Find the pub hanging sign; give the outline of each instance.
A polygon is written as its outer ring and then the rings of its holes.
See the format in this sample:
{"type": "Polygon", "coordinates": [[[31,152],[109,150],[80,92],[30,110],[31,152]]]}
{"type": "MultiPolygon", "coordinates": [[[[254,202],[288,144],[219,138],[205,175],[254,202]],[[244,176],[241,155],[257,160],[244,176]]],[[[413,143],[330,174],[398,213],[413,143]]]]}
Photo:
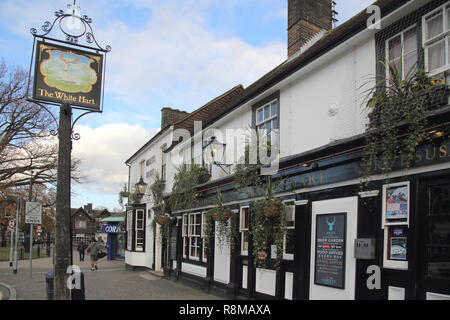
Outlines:
{"type": "Polygon", "coordinates": [[[35,56],[35,69],[34,78],[33,99],[48,102],[61,104],[68,103],[71,105],[94,111],[100,111],[100,105],[102,84],[103,66],[103,55],[75,49],[41,41],[37,41],[35,56]]]}

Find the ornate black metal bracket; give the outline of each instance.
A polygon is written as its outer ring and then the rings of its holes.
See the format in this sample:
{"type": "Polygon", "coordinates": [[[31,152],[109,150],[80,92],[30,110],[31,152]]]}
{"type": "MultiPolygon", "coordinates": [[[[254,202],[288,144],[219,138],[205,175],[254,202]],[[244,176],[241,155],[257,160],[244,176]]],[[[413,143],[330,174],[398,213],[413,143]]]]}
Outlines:
{"type": "MultiPolygon", "coordinates": [[[[68,9],[72,9],[72,13],[66,13],[62,10],[55,11],[56,18],[53,22],[45,21],[41,28],[44,33],[39,35],[36,28],[31,28],[30,30],[31,34],[35,37],[45,38],[50,39],[47,37],[51,32],[56,25],[58,25],[60,30],[66,37],[66,42],[77,45],[83,47],[87,46],[79,45],[79,39],[85,36],[87,43],[92,44],[94,43],[97,47],[95,48],[88,47],[87,48],[98,50],[104,52],[109,52],[113,49],[108,45],[104,48],[101,47],[95,38],[91,24],[93,21],[88,15],[78,16],[76,14],[76,0],[73,5],[68,5],[68,9]],[[73,34],[71,33],[63,27],[63,21],[66,19],[72,19],[73,24],[78,24],[83,27],[80,28],[81,32],[77,34],[73,34]]],[[[57,41],[61,42],[61,40],[56,39],[52,39],[57,41]]]]}
{"type": "MultiPolygon", "coordinates": [[[[40,29],[44,32],[39,34],[37,28],[31,28],[30,31],[34,38],[33,43],[32,55],[30,65],[28,77],[28,82],[26,94],[26,100],[36,104],[48,112],[56,123],[56,129],[49,132],[54,136],[57,136],[59,131],[59,123],[51,111],[44,105],[42,101],[33,99],[29,95],[32,76],[31,74],[32,70],[37,38],[43,41],[56,42],[67,44],[71,46],[84,48],[102,54],[104,58],[103,63],[102,89],[101,104],[98,110],[74,106],[70,109],[81,109],[83,113],[76,117],[72,124],[72,133],[71,138],[74,140],[80,140],[80,133],[74,133],[74,127],[78,120],[89,113],[103,113],[104,90],[106,62],[106,54],[113,49],[108,45],[104,47],[100,46],[95,37],[91,24],[93,21],[89,16],[85,15],[81,16],[79,6],[76,6],[76,0],[74,0],[73,5],[68,4],[67,8],[73,11],[66,13],[62,10],[55,11],[55,19],[51,22],[46,20],[40,29]],[[53,30],[58,30],[54,26],[58,26],[66,41],[49,37],[53,30]],[[84,36],[86,43],[94,46],[83,45],[79,43],[84,36]],[[69,28],[65,27],[65,23],[77,27],[69,28]]],[[[54,105],[58,105],[57,103],[45,102],[47,104],[54,105]]]]}

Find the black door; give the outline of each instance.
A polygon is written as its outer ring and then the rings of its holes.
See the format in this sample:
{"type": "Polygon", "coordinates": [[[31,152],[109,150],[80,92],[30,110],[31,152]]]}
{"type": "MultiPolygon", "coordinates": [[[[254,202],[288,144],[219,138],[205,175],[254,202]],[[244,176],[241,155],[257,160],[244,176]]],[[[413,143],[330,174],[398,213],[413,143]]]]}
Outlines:
{"type": "Polygon", "coordinates": [[[419,263],[421,266],[418,273],[418,290],[417,294],[419,299],[436,298],[440,295],[450,295],[450,176],[445,176],[437,179],[429,180],[423,182],[420,187],[419,200],[421,202],[419,214],[420,219],[419,230],[420,234],[419,239],[419,263]]]}

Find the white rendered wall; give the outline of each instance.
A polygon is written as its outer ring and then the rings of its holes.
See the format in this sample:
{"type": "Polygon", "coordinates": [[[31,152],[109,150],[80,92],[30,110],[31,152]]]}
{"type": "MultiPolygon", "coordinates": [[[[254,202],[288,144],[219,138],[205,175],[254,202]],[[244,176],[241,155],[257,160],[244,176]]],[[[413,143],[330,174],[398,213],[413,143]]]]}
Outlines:
{"type": "Polygon", "coordinates": [[[365,132],[366,114],[363,102],[366,95],[364,91],[368,89],[374,78],[376,61],[374,39],[370,38],[356,47],[352,47],[342,54],[316,68],[300,78],[282,88],[280,94],[280,125],[281,157],[301,153],[328,144],[334,140],[346,138],[365,132]],[[329,117],[329,112],[332,105],[339,112],[333,117],[329,117]]]}
{"type": "MultiPolygon", "coordinates": [[[[216,237],[215,241],[214,254],[214,280],[228,285],[230,278],[230,254],[229,245],[224,243],[223,246],[220,246],[216,237]]],[[[217,225],[216,230],[215,234],[217,234],[217,225]]]]}
{"type": "Polygon", "coordinates": [[[138,266],[147,267],[146,262],[145,252],[133,252],[125,250],[125,263],[132,266],[138,266]]]}

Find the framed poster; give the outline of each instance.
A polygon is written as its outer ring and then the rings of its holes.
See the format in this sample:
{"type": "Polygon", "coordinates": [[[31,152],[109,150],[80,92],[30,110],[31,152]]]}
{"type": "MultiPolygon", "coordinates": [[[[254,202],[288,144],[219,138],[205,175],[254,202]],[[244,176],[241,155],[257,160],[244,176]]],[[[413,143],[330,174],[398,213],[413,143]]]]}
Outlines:
{"type": "Polygon", "coordinates": [[[346,223],[347,213],[335,213],[333,214],[321,214],[316,216],[316,228],[315,251],[315,265],[314,284],[331,287],[345,289],[345,268],[346,246],[346,223]]]}
{"type": "Polygon", "coordinates": [[[393,237],[391,238],[390,249],[390,259],[395,260],[407,260],[407,255],[406,257],[407,249],[407,237],[393,237]]]}
{"type": "Polygon", "coordinates": [[[103,56],[92,52],[84,51],[41,41],[37,41],[35,56],[35,65],[33,95],[33,99],[45,102],[50,102],[54,104],[68,103],[73,106],[77,106],[87,110],[100,111],[103,69],[103,56]]]}
{"type": "Polygon", "coordinates": [[[409,204],[408,206],[409,198],[409,185],[404,185],[390,186],[386,188],[385,197],[385,219],[408,219],[409,204]]]}

